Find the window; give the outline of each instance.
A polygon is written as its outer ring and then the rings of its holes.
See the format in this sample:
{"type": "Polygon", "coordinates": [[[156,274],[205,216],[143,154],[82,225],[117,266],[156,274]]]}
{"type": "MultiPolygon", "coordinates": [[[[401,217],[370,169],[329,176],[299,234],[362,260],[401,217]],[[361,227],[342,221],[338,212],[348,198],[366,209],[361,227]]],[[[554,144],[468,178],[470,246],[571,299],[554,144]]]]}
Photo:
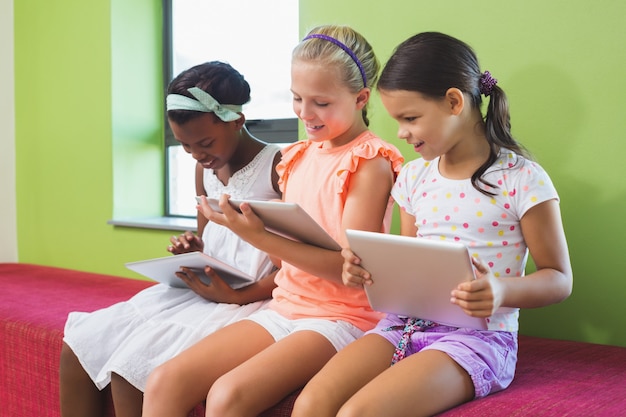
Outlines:
{"type": "MultiPolygon", "coordinates": [[[[250,103],[244,107],[249,130],[256,136],[269,142],[292,142],[297,139],[298,125],[293,113],[289,88],[291,51],[299,40],[298,19],[298,0],[230,0],[226,1],[210,0],[164,0],[164,34],[165,40],[164,63],[164,78],[166,85],[183,70],[200,63],[215,60],[228,62],[245,76],[252,90],[250,103]]],[[[165,152],[166,216],[195,216],[195,162],[174,139],[166,123],[165,152]]]]}

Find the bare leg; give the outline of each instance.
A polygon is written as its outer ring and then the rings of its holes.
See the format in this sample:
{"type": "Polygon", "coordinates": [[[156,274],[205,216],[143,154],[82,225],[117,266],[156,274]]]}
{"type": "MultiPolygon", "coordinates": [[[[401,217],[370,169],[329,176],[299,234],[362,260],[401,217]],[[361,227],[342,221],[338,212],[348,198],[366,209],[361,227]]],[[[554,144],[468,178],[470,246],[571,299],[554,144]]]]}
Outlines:
{"type": "Polygon", "coordinates": [[[206,409],[206,417],[253,417],[277,403],[288,394],[301,387],[336,353],[335,349],[328,339],[318,333],[311,331],[297,331],[269,347],[218,379],[211,389],[207,398],[206,409]]]}
{"type": "Polygon", "coordinates": [[[141,417],[143,397],[143,392],[136,388],[122,377],[114,372],[111,376],[111,392],[112,394],[116,417],[141,417]]]}
{"type": "Polygon", "coordinates": [[[225,327],[206,337],[185,351],[155,369],[149,377],[144,395],[143,412],[143,417],[186,417],[190,410],[205,399],[213,383],[221,376],[264,349],[274,343],[274,339],[263,327],[249,320],[244,320],[225,327]]]}
{"type": "Polygon", "coordinates": [[[95,385],[80,363],[78,359],[69,346],[64,343],[62,347],[60,361],[60,395],[61,415],[64,417],[97,417],[103,415],[104,401],[108,391],[100,391],[95,385]]]}
{"type": "Polygon", "coordinates": [[[433,350],[426,350],[410,356],[390,367],[351,397],[340,410],[336,417],[373,417],[383,415],[387,417],[405,417],[409,415],[413,417],[433,415],[470,400],[474,397],[474,388],[469,374],[444,352],[433,350]]]}
{"type": "Polygon", "coordinates": [[[394,352],[394,346],[385,339],[377,335],[367,335],[352,343],[335,355],[321,371],[311,379],[297,398],[291,417],[334,417],[343,404],[355,393],[370,381],[390,367],[391,360],[394,352]]]}

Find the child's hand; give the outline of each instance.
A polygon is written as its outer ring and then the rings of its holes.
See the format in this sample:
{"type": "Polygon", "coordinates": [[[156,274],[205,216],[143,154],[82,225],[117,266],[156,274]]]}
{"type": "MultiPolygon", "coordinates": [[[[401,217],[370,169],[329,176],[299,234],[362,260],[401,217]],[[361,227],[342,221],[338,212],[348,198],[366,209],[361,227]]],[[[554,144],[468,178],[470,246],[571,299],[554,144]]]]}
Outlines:
{"type": "Polygon", "coordinates": [[[178,236],[172,236],[170,239],[171,245],[166,249],[170,252],[175,255],[185,253],[198,251],[202,252],[204,247],[204,242],[197,236],[193,232],[188,231],[178,236]]]}
{"type": "Polygon", "coordinates": [[[210,206],[208,203],[206,195],[202,195],[195,198],[201,197],[196,207],[199,213],[203,215],[206,219],[211,220],[211,216],[217,214],[210,206]]]}
{"type": "Polygon", "coordinates": [[[344,248],[341,253],[344,258],[344,261],[342,269],[342,280],[344,284],[349,287],[355,287],[367,285],[371,285],[373,282],[371,278],[371,274],[359,265],[361,261],[349,248],[344,248]]]}
{"type": "Polygon", "coordinates": [[[230,196],[223,194],[219,201],[219,206],[222,211],[222,214],[212,210],[207,201],[205,196],[202,196],[200,203],[197,208],[207,219],[228,228],[243,239],[253,244],[259,237],[264,235],[265,231],[265,226],[259,217],[255,215],[248,203],[242,203],[240,207],[241,213],[240,213],[232,207],[229,201],[230,196]]]}
{"type": "Polygon", "coordinates": [[[459,306],[469,315],[475,317],[489,317],[501,306],[503,297],[504,286],[491,272],[489,266],[476,258],[472,257],[472,262],[475,268],[477,275],[477,279],[459,284],[451,293],[451,302],[459,306]]]}
{"type": "Polygon", "coordinates": [[[181,267],[180,271],[176,272],[176,276],[185,282],[195,293],[208,300],[219,303],[237,303],[237,291],[233,289],[210,267],[206,266],[204,271],[211,281],[209,285],[202,282],[194,270],[186,267],[181,267]]]}

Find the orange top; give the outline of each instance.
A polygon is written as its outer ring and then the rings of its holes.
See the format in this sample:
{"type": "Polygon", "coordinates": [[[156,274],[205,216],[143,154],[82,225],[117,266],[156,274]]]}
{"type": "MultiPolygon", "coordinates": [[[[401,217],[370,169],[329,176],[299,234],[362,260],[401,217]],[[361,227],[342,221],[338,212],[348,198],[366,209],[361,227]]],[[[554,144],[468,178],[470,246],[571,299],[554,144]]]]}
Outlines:
{"type": "MultiPolygon", "coordinates": [[[[404,160],[397,148],[377,137],[372,132],[366,131],[348,144],[336,148],[324,149],[321,142],[303,141],[297,142],[283,150],[283,158],[277,167],[284,201],[297,203],[336,240],[345,247],[346,243],[341,223],[347,191],[351,175],[358,169],[360,161],[374,158],[380,155],[388,159],[392,168],[397,176],[404,160]]],[[[383,315],[371,309],[363,289],[348,287],[342,284],[340,279],[336,282],[317,277],[303,271],[283,261],[282,266],[275,279],[277,286],[273,293],[273,299],[268,307],[290,319],[307,318],[316,318],[346,321],[365,331],[371,329],[383,315]]],[[[381,226],[381,232],[389,232],[391,220],[393,201],[390,196],[384,222],[381,226]]]]}

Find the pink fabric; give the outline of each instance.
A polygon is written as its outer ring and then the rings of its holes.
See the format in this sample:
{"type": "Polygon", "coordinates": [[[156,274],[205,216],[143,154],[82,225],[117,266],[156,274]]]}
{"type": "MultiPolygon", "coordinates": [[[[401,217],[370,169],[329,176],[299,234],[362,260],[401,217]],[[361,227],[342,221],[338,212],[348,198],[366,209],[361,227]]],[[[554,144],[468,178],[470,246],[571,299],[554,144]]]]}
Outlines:
{"type": "MultiPolygon", "coordinates": [[[[0,371],[0,416],[18,416],[59,417],[58,386],[58,370],[63,326],[68,312],[74,310],[90,311],[128,298],[153,283],[71,270],[26,264],[0,264],[0,371]]],[[[473,416],[489,417],[516,416],[560,417],[567,416],[605,417],[623,416],[626,409],[626,348],[578,342],[553,340],[520,335],[518,365],[515,379],[508,389],[479,400],[470,402],[443,413],[440,417],[473,416]]],[[[296,397],[294,393],[259,417],[288,417],[296,397]]],[[[189,417],[199,417],[204,415],[202,406],[198,406],[189,417]]],[[[106,413],[108,417],[114,416],[109,402],[106,413]]]]}
{"type": "MultiPolygon", "coordinates": [[[[284,201],[296,202],[336,240],[344,247],[346,244],[342,224],[345,201],[351,177],[362,161],[382,156],[389,160],[390,166],[397,174],[401,168],[403,159],[399,151],[393,146],[374,135],[372,132],[366,131],[348,144],[334,148],[325,148],[323,142],[302,141],[294,144],[284,150],[282,159],[276,169],[281,177],[284,201]]],[[[362,288],[350,288],[343,285],[339,279],[335,281],[319,278],[298,269],[284,262],[275,280],[278,287],[274,290],[270,307],[289,319],[314,318],[346,321],[363,330],[370,330],[382,316],[379,313],[372,311],[362,288]]],[[[381,227],[381,231],[387,231],[393,202],[389,197],[386,228],[381,227]]]]}
{"type": "Polygon", "coordinates": [[[519,336],[518,364],[515,378],[510,386],[505,390],[475,401],[470,402],[441,414],[440,417],[471,416],[492,417],[511,416],[556,417],[570,416],[603,417],[626,416],[626,348],[622,347],[541,338],[526,336],[519,336]]]}
{"type": "MultiPolygon", "coordinates": [[[[139,291],[154,284],[150,282],[37,265],[2,263],[0,267],[0,416],[60,416],[59,391],[59,361],[64,325],[68,313],[75,310],[92,311],[129,298],[139,291]]],[[[110,402],[107,406],[107,416],[114,416],[110,402]]]]}
{"type": "Polygon", "coordinates": [[[24,264],[0,264],[0,275],[2,283],[0,313],[3,319],[27,322],[38,326],[63,329],[67,315],[71,311],[84,311],[89,312],[129,298],[137,292],[153,284],[153,282],[128,279],[59,268],[24,264]]]}

